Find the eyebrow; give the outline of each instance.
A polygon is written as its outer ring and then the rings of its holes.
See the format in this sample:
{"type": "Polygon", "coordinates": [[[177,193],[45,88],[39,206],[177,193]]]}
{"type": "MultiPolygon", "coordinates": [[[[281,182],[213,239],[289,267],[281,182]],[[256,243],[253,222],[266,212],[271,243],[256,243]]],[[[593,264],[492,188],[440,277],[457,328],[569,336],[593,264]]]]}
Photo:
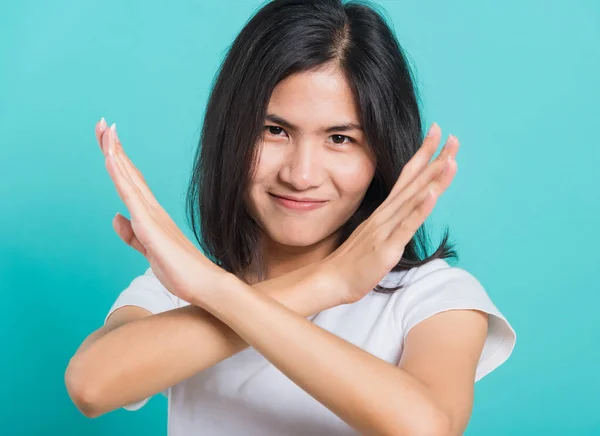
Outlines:
{"type": "MultiPolygon", "coordinates": [[[[325,133],[340,132],[354,130],[363,130],[362,125],[350,122],[342,124],[328,127],[321,129],[321,133],[325,133]]],[[[300,129],[295,125],[281,117],[274,114],[270,113],[266,115],[266,120],[279,124],[291,131],[297,131],[300,129]]]]}

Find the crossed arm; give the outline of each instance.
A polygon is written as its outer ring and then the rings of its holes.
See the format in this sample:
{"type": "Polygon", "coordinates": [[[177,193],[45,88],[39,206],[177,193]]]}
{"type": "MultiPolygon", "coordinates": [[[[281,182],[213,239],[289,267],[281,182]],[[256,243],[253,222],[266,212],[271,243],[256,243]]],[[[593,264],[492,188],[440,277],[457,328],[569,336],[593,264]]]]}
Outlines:
{"type": "MultiPolygon", "coordinates": [[[[106,165],[131,213],[140,214],[135,241],[143,245],[133,246],[148,258],[146,243],[166,227],[169,231],[160,233],[169,255],[157,248],[151,257],[160,256],[162,277],[174,286],[187,270],[172,260],[174,255],[189,263],[198,261],[205,272],[177,290],[191,306],[127,322],[113,329],[95,332],[70,361],[65,376],[68,390],[88,416],[95,416],[152,395],[173,385],[251,345],[295,383],[362,434],[454,435],[462,433],[470,417],[476,366],[481,355],[487,331],[487,317],[483,312],[468,310],[450,310],[421,321],[407,333],[399,367],[384,361],[306,320],[306,316],[340,304],[333,299],[337,289],[317,278],[331,275],[310,274],[319,267],[309,266],[282,277],[250,287],[233,276],[225,276],[195,251],[163,210],[159,208],[141,177],[127,161],[119,146],[113,154],[116,135],[112,135],[106,165]],[[204,279],[203,287],[196,283],[204,279]]],[[[456,152],[456,142],[433,164],[426,166],[437,140],[435,135],[426,140],[428,146],[401,176],[395,186],[402,194],[392,196],[380,213],[331,261],[339,268],[340,259],[361,257],[365,248],[361,244],[383,220],[391,234],[378,234],[382,244],[403,244],[429,211],[436,197],[428,184],[443,168],[452,168],[452,154],[456,152]],[[403,214],[390,214],[394,204],[401,202],[403,214]],[[424,171],[404,190],[406,180],[419,171],[424,171]],[[390,217],[402,220],[400,225],[390,217]]],[[[449,170],[433,182],[442,191],[452,178],[454,172],[449,170]]],[[[129,245],[133,227],[122,220],[119,234],[129,245]]],[[[373,267],[381,266],[375,255],[373,267]]]]}
{"type": "Polygon", "coordinates": [[[306,320],[307,316],[338,305],[325,290],[327,283],[320,281],[312,265],[289,274],[248,287],[235,282],[205,309],[192,305],[126,323],[81,346],[69,364],[69,384],[85,406],[87,416],[97,416],[159,392],[246,348],[250,344],[299,386],[362,434],[384,435],[462,435],[471,414],[475,369],[482,350],[487,330],[487,316],[479,311],[455,310],[441,313],[419,323],[407,335],[401,362],[396,366],[382,360],[306,320]]]}

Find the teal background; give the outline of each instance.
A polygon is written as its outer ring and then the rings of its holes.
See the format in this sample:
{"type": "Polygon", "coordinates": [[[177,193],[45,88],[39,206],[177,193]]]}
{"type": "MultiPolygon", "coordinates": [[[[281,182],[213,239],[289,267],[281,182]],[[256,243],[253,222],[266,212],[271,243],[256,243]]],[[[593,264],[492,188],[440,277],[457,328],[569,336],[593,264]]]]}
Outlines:
{"type": "MultiPolygon", "coordinates": [[[[141,255],[125,245],[112,230],[111,219],[117,211],[129,216],[108,176],[94,134],[94,125],[103,115],[109,123],[116,122],[124,145],[134,163],[140,168],[158,199],[189,236],[182,205],[212,77],[233,38],[262,1],[89,2],[58,0],[53,2],[27,1],[5,3],[0,18],[0,175],[0,261],[2,376],[1,435],[166,435],[167,400],[159,394],[138,412],[119,410],[88,420],[74,407],[64,387],[64,372],[70,357],[88,334],[99,327],[117,294],[148,265],[141,255]]],[[[600,3],[594,0],[552,1],[379,1],[416,69],[427,126],[434,121],[461,140],[458,174],[431,216],[434,244],[447,224],[461,256],[458,265],[474,273],[517,332],[517,344],[511,359],[476,385],[476,399],[467,435],[600,435],[597,307],[600,303],[598,276],[599,151],[600,3]]]]}

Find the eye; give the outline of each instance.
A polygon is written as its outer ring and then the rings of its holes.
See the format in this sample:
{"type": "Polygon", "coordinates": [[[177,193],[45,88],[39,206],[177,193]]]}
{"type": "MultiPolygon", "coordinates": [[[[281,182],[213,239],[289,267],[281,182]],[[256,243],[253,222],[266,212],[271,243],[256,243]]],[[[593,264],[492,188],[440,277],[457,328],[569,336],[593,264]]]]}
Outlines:
{"type": "Polygon", "coordinates": [[[263,128],[268,129],[269,133],[275,136],[281,136],[280,133],[286,131],[282,128],[277,126],[269,125],[268,125],[263,128]]]}
{"type": "MultiPolygon", "coordinates": [[[[342,145],[350,143],[354,143],[356,142],[353,138],[343,135],[335,134],[330,136],[330,138],[333,138],[333,143],[338,145],[342,145]],[[345,138],[348,141],[344,141],[345,138]]],[[[282,132],[285,133],[284,129],[278,126],[270,125],[265,125],[264,129],[269,131],[270,134],[274,136],[285,137],[281,135],[282,132]]]]}
{"type": "Polygon", "coordinates": [[[355,142],[354,139],[348,136],[336,134],[329,137],[339,139],[341,138],[342,142],[338,142],[334,140],[333,143],[337,144],[342,145],[346,143],[351,143],[355,142]],[[346,142],[344,142],[344,138],[348,139],[348,141],[346,142]]]}

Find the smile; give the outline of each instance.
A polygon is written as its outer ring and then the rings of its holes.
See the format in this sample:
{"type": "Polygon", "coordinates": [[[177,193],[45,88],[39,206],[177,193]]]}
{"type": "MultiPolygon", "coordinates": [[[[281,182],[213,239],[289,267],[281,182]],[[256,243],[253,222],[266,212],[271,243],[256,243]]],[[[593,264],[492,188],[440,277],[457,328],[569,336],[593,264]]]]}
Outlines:
{"type": "Polygon", "coordinates": [[[275,203],[288,209],[304,211],[309,211],[317,209],[325,205],[329,201],[297,201],[277,196],[273,194],[269,193],[270,197],[274,200],[275,203]]]}

